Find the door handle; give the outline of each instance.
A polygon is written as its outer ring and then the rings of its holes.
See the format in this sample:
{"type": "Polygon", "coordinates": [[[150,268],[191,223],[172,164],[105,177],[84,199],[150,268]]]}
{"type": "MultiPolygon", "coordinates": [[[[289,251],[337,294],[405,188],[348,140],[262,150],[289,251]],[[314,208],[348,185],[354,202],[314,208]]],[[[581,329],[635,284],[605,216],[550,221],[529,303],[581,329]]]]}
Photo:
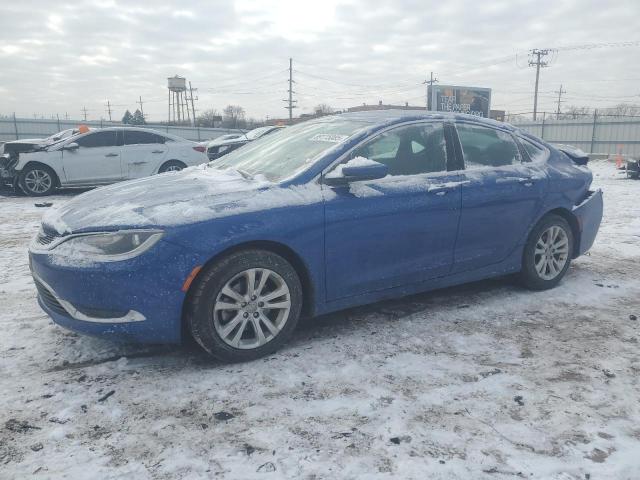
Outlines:
{"type": "Polygon", "coordinates": [[[162,150],[155,150],[150,153],[157,154],[164,153],[164,151],[162,150]]]}
{"type": "Polygon", "coordinates": [[[445,196],[448,192],[452,190],[452,187],[448,185],[433,185],[428,188],[428,193],[433,194],[440,196],[445,196]]]}
{"type": "Polygon", "coordinates": [[[132,162],[131,165],[142,165],[147,163],[149,163],[144,161],[140,161],[138,162],[132,162]]]}
{"type": "Polygon", "coordinates": [[[522,178],[518,180],[518,183],[527,187],[531,187],[534,183],[534,180],[530,177],[528,178],[522,178]]]}
{"type": "Polygon", "coordinates": [[[106,157],[115,157],[119,155],[120,154],[114,153],[109,153],[104,156],[106,157]]]}

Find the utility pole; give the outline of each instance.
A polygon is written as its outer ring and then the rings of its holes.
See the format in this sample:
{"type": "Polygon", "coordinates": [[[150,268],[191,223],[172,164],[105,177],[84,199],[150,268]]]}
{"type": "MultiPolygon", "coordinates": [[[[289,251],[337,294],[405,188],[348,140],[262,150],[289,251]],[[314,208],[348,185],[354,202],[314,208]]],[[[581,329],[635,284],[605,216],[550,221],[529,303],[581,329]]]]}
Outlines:
{"type": "Polygon", "coordinates": [[[84,116],[84,120],[86,123],[87,119],[87,110],[85,106],[83,106],[82,111],[84,116]]]}
{"type": "Polygon", "coordinates": [[[196,125],[196,115],[194,105],[193,89],[190,81],[189,80],[189,85],[190,99],[192,112],[193,122],[194,128],[196,125]]]}
{"type": "Polygon", "coordinates": [[[292,112],[294,108],[298,108],[293,104],[297,102],[296,100],[293,100],[293,93],[295,93],[293,90],[293,83],[294,83],[292,75],[292,58],[289,59],[289,77],[288,84],[289,82],[288,95],[288,100],[282,100],[288,102],[288,106],[284,107],[289,111],[289,125],[293,124],[292,123],[292,112]]]}
{"type": "Polygon", "coordinates": [[[534,104],[533,119],[535,122],[537,115],[538,93],[539,82],[540,68],[548,67],[548,62],[542,60],[542,56],[543,57],[549,54],[549,49],[532,49],[531,54],[535,59],[529,61],[529,66],[536,66],[536,79],[535,83],[534,104]]]}
{"type": "Polygon", "coordinates": [[[140,105],[140,111],[144,120],[145,117],[144,116],[143,106],[143,102],[141,96],[139,96],[139,101],[135,102],[140,105]]]}
{"type": "Polygon", "coordinates": [[[107,102],[106,104],[109,117],[109,122],[112,122],[112,112],[110,102],[107,98],[107,102]]]}
{"type": "Polygon", "coordinates": [[[563,90],[563,86],[561,83],[559,91],[555,91],[553,92],[558,94],[557,106],[556,119],[559,119],[561,106],[562,100],[561,101],[562,94],[567,93],[566,90],[563,90]]]}
{"type": "Polygon", "coordinates": [[[432,110],[431,89],[433,85],[433,84],[438,82],[438,80],[434,78],[434,76],[433,72],[430,72],[430,80],[426,80],[422,83],[429,86],[426,87],[426,106],[427,110],[432,110]]]}

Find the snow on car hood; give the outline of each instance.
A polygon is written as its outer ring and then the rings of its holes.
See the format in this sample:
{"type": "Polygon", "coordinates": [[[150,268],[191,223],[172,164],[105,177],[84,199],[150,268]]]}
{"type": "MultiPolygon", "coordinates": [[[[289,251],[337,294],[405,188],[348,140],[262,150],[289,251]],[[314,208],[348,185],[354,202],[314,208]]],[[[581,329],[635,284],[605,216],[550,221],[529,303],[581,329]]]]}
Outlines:
{"type": "Polygon", "coordinates": [[[305,187],[281,187],[268,181],[264,177],[246,178],[235,170],[220,170],[205,164],[175,173],[169,173],[117,184],[87,192],[58,207],[51,209],[43,218],[43,225],[61,235],[79,231],[88,231],[121,227],[140,227],[177,225],[196,222],[229,215],[293,204],[310,203],[317,200],[320,193],[305,187]]]}

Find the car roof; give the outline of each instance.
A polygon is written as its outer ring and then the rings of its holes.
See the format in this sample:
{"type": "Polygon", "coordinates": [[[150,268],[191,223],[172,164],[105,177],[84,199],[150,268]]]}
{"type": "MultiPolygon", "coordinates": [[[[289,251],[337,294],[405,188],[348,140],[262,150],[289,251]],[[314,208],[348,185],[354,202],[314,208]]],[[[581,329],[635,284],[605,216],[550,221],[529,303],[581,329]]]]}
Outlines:
{"type": "Polygon", "coordinates": [[[392,124],[415,120],[436,120],[463,121],[481,124],[510,131],[516,131],[515,127],[509,124],[481,117],[466,114],[447,112],[441,112],[414,110],[392,109],[386,109],[357,112],[350,112],[338,114],[341,117],[374,124],[392,124]]]}
{"type": "Polygon", "coordinates": [[[95,128],[91,127],[90,132],[85,133],[91,133],[105,131],[114,131],[129,130],[147,132],[153,133],[162,136],[170,138],[174,140],[182,141],[191,142],[191,141],[177,135],[172,134],[159,130],[152,128],[141,127],[135,126],[116,126],[112,127],[95,128]]]}

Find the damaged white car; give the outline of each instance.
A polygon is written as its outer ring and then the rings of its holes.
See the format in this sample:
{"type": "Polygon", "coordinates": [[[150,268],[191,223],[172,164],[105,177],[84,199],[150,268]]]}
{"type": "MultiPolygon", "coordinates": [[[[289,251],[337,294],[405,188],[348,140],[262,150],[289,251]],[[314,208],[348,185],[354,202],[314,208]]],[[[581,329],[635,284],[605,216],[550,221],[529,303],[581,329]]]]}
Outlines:
{"type": "Polygon", "coordinates": [[[204,147],[180,137],[145,128],[113,127],[78,134],[51,144],[36,144],[25,150],[24,146],[14,149],[10,148],[10,144],[5,144],[4,154],[0,156],[0,183],[21,189],[26,195],[41,196],[52,194],[59,187],[90,187],[109,184],[124,180],[149,176],[153,174],[179,170],[207,162],[206,151],[204,147]]]}

